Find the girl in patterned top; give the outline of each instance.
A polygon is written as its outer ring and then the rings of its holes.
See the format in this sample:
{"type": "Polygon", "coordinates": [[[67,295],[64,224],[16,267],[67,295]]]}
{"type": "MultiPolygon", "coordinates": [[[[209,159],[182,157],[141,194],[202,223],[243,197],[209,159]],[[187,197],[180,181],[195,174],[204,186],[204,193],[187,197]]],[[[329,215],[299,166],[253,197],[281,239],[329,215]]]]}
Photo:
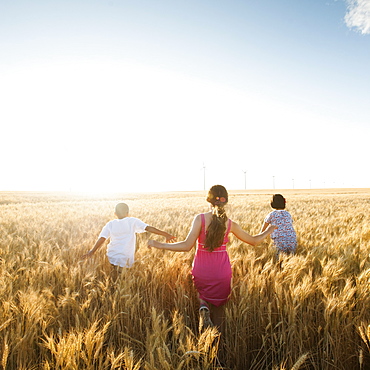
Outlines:
{"type": "Polygon", "coordinates": [[[296,233],[293,226],[293,222],[290,213],[285,210],[286,201],[284,197],[280,194],[274,194],[271,204],[271,207],[275,209],[267,215],[264,221],[261,231],[262,232],[270,225],[278,226],[277,227],[270,236],[277,250],[278,257],[280,253],[289,254],[294,254],[297,246],[296,233]]]}

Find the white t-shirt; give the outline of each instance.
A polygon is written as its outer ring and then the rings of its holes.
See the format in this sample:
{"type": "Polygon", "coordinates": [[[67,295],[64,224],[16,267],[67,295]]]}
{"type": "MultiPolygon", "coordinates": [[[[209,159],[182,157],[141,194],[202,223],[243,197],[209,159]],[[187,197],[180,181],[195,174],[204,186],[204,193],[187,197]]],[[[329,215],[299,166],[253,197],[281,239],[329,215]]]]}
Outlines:
{"type": "Polygon", "coordinates": [[[109,222],[104,226],[99,236],[107,239],[110,238],[110,242],[107,247],[107,256],[110,263],[122,267],[130,267],[134,263],[134,259],[136,242],[136,233],[142,233],[146,231],[145,229],[148,225],[139,219],[132,217],[126,217],[122,219],[116,219],[109,222]]]}

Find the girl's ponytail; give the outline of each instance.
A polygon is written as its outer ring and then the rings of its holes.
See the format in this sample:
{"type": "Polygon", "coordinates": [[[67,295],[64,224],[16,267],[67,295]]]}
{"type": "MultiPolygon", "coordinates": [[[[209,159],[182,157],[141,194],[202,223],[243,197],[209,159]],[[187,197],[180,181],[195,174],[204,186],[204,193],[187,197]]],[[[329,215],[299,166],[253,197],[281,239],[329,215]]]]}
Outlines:
{"type": "Polygon", "coordinates": [[[212,219],[210,224],[207,230],[205,244],[205,248],[211,251],[221,246],[223,242],[226,230],[226,222],[228,218],[226,214],[225,208],[224,208],[228,201],[228,195],[227,191],[223,186],[219,185],[215,185],[210,189],[208,194],[207,201],[212,204],[212,219]]]}

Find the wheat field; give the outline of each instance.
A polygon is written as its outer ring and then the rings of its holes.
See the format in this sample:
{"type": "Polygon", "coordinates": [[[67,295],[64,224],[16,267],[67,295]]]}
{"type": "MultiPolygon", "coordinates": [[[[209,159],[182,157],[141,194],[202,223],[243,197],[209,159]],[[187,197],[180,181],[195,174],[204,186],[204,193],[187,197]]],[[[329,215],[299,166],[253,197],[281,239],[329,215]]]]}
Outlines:
{"type": "MultiPolygon", "coordinates": [[[[226,308],[226,332],[222,338],[214,328],[198,333],[198,304],[190,273],[194,250],[188,253],[177,253],[146,249],[148,234],[139,234],[137,242],[136,264],[116,278],[102,248],[92,259],[81,262],[79,257],[92,247],[105,223],[114,217],[114,206],[119,201],[125,201],[130,207],[131,215],[177,236],[178,240],[185,238],[195,215],[208,210],[204,192],[144,194],[118,194],[94,196],[50,193],[0,193],[0,369],[128,369],[132,370],[177,369],[316,369],[370,369],[370,298],[369,293],[370,271],[370,189],[339,190],[282,191],[287,200],[287,209],[293,216],[298,237],[297,254],[278,263],[269,239],[256,248],[232,238],[228,249],[233,268],[233,294],[226,308]]],[[[273,191],[235,191],[230,193],[227,215],[252,234],[258,233],[264,218],[271,209],[269,203],[273,191]]],[[[150,235],[155,239],[164,241],[159,236],[150,235]]]]}

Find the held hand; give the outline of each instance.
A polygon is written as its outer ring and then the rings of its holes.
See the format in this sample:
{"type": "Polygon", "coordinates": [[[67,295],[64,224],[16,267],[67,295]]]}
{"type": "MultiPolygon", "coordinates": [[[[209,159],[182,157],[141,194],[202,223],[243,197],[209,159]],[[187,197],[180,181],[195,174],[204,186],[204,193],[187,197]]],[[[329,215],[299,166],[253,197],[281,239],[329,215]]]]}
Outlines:
{"type": "Polygon", "coordinates": [[[90,251],[89,252],[81,256],[80,260],[85,260],[90,257],[92,256],[90,255],[94,254],[90,251]]]}
{"type": "Polygon", "coordinates": [[[152,247],[155,247],[154,243],[156,242],[153,240],[148,240],[148,242],[147,246],[150,250],[152,247]]]}
{"type": "Polygon", "coordinates": [[[176,241],[176,237],[170,234],[168,234],[164,237],[166,238],[166,242],[169,243],[174,242],[176,241]]]}
{"type": "Polygon", "coordinates": [[[270,224],[267,229],[267,230],[270,234],[279,227],[271,224],[270,224]]]}

